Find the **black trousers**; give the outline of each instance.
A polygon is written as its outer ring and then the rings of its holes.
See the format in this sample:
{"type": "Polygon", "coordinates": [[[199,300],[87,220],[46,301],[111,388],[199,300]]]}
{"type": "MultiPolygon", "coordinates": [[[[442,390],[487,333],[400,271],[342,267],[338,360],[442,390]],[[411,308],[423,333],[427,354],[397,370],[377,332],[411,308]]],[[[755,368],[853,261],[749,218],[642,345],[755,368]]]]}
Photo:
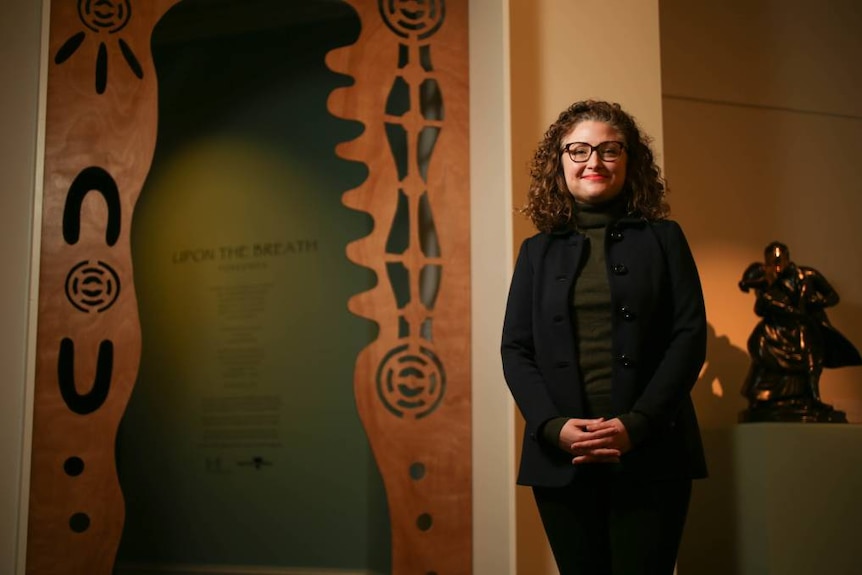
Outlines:
{"type": "Polygon", "coordinates": [[[561,575],[672,575],[683,530],[691,493],[691,479],[681,479],[654,481],[636,480],[597,463],[596,467],[578,475],[571,485],[559,488],[534,487],[533,491],[542,521],[561,575]]]}

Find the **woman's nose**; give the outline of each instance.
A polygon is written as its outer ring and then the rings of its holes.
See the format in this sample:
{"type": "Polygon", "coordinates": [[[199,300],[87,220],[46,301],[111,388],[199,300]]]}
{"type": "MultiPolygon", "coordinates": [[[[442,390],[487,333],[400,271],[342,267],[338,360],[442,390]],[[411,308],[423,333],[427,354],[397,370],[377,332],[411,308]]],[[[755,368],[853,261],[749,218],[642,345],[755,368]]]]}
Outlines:
{"type": "Polygon", "coordinates": [[[597,150],[592,150],[591,154],[587,161],[587,167],[593,167],[603,165],[602,161],[597,150]]]}

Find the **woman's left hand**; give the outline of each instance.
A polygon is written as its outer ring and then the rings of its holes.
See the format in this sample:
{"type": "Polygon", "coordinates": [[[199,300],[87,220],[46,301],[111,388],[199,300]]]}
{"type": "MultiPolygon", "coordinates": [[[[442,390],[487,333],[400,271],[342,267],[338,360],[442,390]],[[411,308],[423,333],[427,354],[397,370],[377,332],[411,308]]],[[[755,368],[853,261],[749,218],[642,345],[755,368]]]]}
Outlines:
{"type": "MultiPolygon", "coordinates": [[[[585,429],[587,437],[574,442],[571,446],[572,450],[591,450],[599,448],[616,449],[622,454],[628,452],[631,448],[631,442],[627,431],[622,421],[618,418],[608,420],[588,425],[585,429]],[[594,438],[588,436],[595,432],[602,432],[595,435],[599,436],[594,438]],[[608,434],[609,429],[613,433],[608,434]]],[[[588,456],[577,456],[571,461],[575,464],[588,462],[588,456]]]]}

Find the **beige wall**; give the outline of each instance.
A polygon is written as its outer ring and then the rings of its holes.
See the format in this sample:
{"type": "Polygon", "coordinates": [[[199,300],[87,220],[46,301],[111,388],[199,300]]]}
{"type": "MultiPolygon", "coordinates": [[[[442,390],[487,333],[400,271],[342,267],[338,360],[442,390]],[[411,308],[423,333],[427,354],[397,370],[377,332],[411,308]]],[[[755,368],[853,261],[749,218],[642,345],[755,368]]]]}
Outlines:
{"type": "MultiPolygon", "coordinates": [[[[787,242],[796,263],[814,267],[825,274],[843,299],[830,314],[833,323],[859,347],[862,343],[862,238],[857,231],[862,199],[862,162],[857,158],[862,147],[862,71],[858,65],[862,58],[862,5],[856,0],[754,0],[661,0],[661,27],[665,153],[665,165],[672,192],[670,198],[675,217],[683,222],[702,273],[711,334],[705,375],[695,389],[695,399],[704,434],[712,478],[696,484],[689,522],[680,558],[680,574],[714,575],[738,572],[739,528],[738,492],[732,480],[739,455],[732,447],[732,431],[745,404],[739,391],[749,365],[745,342],[756,322],[753,295],[739,291],[736,284],[748,263],[762,260],[762,249],[772,240],[787,242]]],[[[824,400],[845,411],[852,422],[862,423],[862,367],[827,370],[821,380],[824,400]]]]}
{"type": "Polygon", "coordinates": [[[474,574],[515,575],[514,425],[515,421],[511,400],[503,381],[499,350],[500,332],[511,267],[511,181],[509,105],[508,30],[508,0],[470,0],[471,200],[471,231],[473,423],[474,574]]]}
{"type": "MultiPolygon", "coordinates": [[[[655,149],[660,153],[662,148],[662,122],[658,0],[619,0],[612,2],[596,2],[588,0],[510,0],[513,202],[515,206],[522,206],[528,182],[527,165],[533,150],[548,126],[565,107],[577,100],[592,98],[616,101],[635,116],[645,131],[655,138],[655,149]]],[[[557,573],[529,489],[517,487],[517,573],[524,575],[539,575],[557,573]]],[[[514,226],[513,248],[534,231],[528,221],[516,215],[514,226]]],[[[518,416],[520,430],[523,424],[518,416]]]]}
{"type": "MultiPolygon", "coordinates": [[[[584,0],[510,0],[511,26],[510,37],[512,94],[511,100],[514,206],[522,206],[528,180],[527,165],[533,150],[547,128],[565,107],[577,100],[596,98],[620,102],[655,139],[655,148],[662,150],[662,123],[658,12],[658,0],[622,0],[600,3],[584,0]],[[576,52],[583,53],[583,57],[575,57],[576,52]]],[[[519,246],[522,239],[533,232],[530,223],[519,217],[515,221],[515,247],[519,246]]]]}
{"type": "MultiPolygon", "coordinates": [[[[862,75],[858,63],[862,57],[862,6],[854,0],[830,0],[819,3],[816,11],[804,0],[781,1],[781,10],[770,10],[776,2],[740,0],[693,3],[682,0],[662,0],[662,55],[667,174],[673,190],[671,200],[677,217],[690,223],[690,236],[700,263],[711,320],[718,336],[726,336],[730,344],[742,350],[755,320],[752,295],[740,292],[735,285],[748,263],[761,260],[763,248],[773,239],[788,243],[795,262],[821,270],[843,297],[830,317],[853,342],[862,343],[862,292],[857,287],[862,274],[862,259],[855,256],[862,247],[857,215],[862,203],[862,163],[857,160],[862,132],[862,75]]],[[[862,368],[827,370],[822,379],[824,399],[845,410],[852,421],[862,422],[862,389],[858,384],[862,368]]],[[[728,395],[736,396],[745,373],[726,373],[728,395]]],[[[727,423],[727,414],[709,408],[702,417],[707,422],[727,423]]]]}
{"type": "Polygon", "coordinates": [[[30,246],[36,148],[41,3],[36,0],[6,0],[0,10],[0,66],[3,88],[0,92],[0,125],[3,129],[0,145],[0,172],[3,176],[0,192],[0,225],[3,248],[3,280],[0,284],[0,372],[2,376],[0,383],[0,573],[13,573],[17,562],[19,496],[24,420],[27,315],[30,263],[30,246]]]}

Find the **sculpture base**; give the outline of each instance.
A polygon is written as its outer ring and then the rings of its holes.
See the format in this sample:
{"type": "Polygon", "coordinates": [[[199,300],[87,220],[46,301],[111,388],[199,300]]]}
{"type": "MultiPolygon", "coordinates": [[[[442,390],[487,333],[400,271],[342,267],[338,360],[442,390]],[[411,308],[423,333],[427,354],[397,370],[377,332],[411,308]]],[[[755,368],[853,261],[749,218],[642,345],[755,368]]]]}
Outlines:
{"type": "Polygon", "coordinates": [[[836,410],[830,405],[812,399],[798,399],[796,400],[787,400],[776,402],[756,402],[739,414],[739,422],[743,423],[760,422],[837,423],[847,423],[846,413],[836,410]]]}
{"type": "MultiPolygon", "coordinates": [[[[728,482],[730,497],[724,510],[731,522],[727,531],[710,531],[714,541],[719,542],[726,536],[732,542],[727,552],[736,557],[736,564],[719,573],[739,575],[845,575],[861,573],[859,553],[859,490],[862,483],[862,425],[801,425],[794,423],[737,425],[732,431],[731,467],[718,471],[707,482],[722,480],[728,482]],[[723,470],[729,477],[720,479],[723,470]]],[[[706,568],[692,573],[719,574],[706,568]]]]}

